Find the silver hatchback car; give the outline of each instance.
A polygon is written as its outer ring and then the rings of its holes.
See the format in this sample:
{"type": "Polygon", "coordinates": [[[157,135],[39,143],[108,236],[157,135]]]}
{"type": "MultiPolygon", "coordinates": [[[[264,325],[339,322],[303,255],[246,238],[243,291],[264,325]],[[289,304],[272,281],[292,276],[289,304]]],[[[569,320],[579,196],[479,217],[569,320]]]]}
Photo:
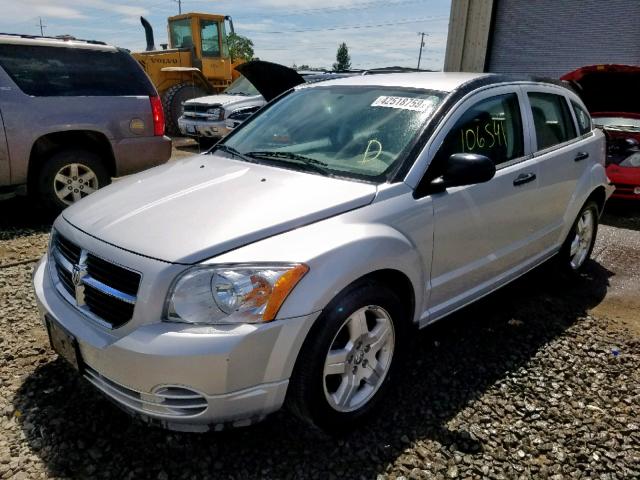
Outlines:
{"type": "Polygon", "coordinates": [[[412,73],[354,77],[298,87],[277,98],[208,153],[158,167],[117,182],[64,211],[54,224],[49,251],[33,273],[37,300],[54,349],[100,391],[128,411],[167,428],[193,431],[251,424],[288,404],[295,413],[328,432],[349,429],[375,409],[408,355],[413,331],[436,321],[513,280],[552,257],[569,272],[582,269],[593,247],[600,213],[612,189],[604,171],[605,143],[576,94],[553,83],[514,81],[487,74],[412,73]]]}

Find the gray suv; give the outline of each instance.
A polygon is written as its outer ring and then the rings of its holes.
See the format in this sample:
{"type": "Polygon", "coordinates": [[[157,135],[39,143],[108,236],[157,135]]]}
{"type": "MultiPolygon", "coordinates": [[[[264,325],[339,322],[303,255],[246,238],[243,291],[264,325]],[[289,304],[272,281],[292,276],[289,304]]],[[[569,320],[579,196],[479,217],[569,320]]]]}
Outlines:
{"type": "Polygon", "coordinates": [[[139,64],[126,51],[98,42],[51,38],[40,38],[1,34],[0,39],[0,128],[0,179],[0,199],[27,192],[41,201],[45,207],[55,211],[60,210],[110,183],[112,177],[134,173],[167,161],[171,153],[171,140],[164,136],[164,118],[158,94],[139,64]]]}
{"type": "Polygon", "coordinates": [[[251,424],[285,405],[314,425],[332,431],[352,428],[374,410],[398,373],[410,367],[410,346],[414,331],[442,319],[552,258],[572,278],[586,265],[596,237],[600,214],[611,191],[604,169],[605,137],[592,124],[580,99],[566,88],[547,83],[509,80],[488,74],[409,73],[356,77],[299,86],[270,103],[204,155],[195,156],[124,179],[64,211],[56,220],[50,249],[34,272],[35,295],[54,348],[90,382],[124,409],[172,429],[199,430],[251,424]]]}

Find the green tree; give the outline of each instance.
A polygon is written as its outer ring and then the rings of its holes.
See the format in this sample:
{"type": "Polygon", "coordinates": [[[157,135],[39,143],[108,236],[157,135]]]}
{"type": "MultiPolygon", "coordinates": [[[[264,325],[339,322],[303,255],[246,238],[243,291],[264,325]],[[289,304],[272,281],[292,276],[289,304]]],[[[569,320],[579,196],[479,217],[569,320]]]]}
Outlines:
{"type": "Polygon", "coordinates": [[[351,61],[347,46],[344,42],[339,45],[337,51],[336,58],[337,62],[333,64],[333,71],[349,70],[351,67],[351,61]]]}
{"type": "Polygon", "coordinates": [[[228,40],[229,52],[232,62],[238,60],[249,61],[253,59],[254,52],[253,43],[249,38],[233,33],[228,36],[228,40]]]}

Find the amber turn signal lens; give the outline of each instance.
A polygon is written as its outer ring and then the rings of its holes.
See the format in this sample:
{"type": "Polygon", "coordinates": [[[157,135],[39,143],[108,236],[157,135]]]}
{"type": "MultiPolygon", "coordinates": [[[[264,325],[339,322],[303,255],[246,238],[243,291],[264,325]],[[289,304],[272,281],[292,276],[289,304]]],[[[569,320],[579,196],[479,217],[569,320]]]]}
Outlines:
{"type": "Polygon", "coordinates": [[[292,290],[302,278],[309,270],[308,266],[303,264],[299,264],[282,275],[276,282],[263,314],[263,321],[265,322],[272,321],[276,316],[280,308],[292,290]]]}

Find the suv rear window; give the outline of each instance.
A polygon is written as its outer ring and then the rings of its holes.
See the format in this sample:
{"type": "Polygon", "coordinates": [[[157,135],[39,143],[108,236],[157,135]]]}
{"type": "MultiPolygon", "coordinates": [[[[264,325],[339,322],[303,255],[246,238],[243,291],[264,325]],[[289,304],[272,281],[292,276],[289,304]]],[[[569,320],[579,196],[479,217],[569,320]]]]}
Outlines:
{"type": "Polygon", "coordinates": [[[125,51],[105,51],[82,48],[52,47],[45,46],[0,44],[0,64],[23,92],[33,96],[142,96],[155,95],[155,91],[139,64],[125,51]]]}

